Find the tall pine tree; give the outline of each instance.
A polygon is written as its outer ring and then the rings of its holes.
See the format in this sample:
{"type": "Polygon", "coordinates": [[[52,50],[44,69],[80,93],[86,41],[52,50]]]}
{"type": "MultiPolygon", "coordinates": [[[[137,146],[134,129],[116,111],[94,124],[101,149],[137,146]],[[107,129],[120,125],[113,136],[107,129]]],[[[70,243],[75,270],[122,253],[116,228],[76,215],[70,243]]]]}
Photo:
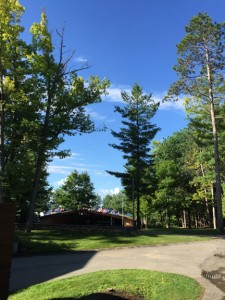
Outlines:
{"type": "Polygon", "coordinates": [[[168,100],[173,99],[181,94],[189,95],[200,99],[200,105],[208,107],[211,118],[212,138],[214,149],[215,172],[217,212],[217,226],[219,231],[223,231],[222,201],[221,190],[221,183],[220,162],[218,136],[218,126],[217,122],[218,116],[216,108],[221,104],[224,92],[224,80],[225,58],[224,54],[225,48],[225,23],[213,23],[210,17],[206,14],[199,14],[191,19],[189,25],[185,27],[186,35],[177,47],[178,51],[178,63],[174,68],[178,75],[178,80],[172,84],[169,90],[168,95],[165,99],[168,100]]]}
{"type": "Polygon", "coordinates": [[[143,93],[143,89],[137,84],[135,84],[132,89],[131,94],[124,92],[120,93],[124,102],[124,107],[115,106],[115,112],[121,113],[123,127],[120,130],[120,132],[111,131],[112,135],[121,142],[118,144],[110,144],[110,146],[123,152],[123,157],[126,161],[124,167],[126,172],[120,173],[121,172],[108,171],[108,173],[117,177],[121,178],[122,183],[128,195],[131,195],[132,188],[136,203],[137,213],[136,211],[137,221],[137,227],[141,228],[140,211],[140,197],[146,193],[149,182],[149,175],[150,177],[149,167],[151,163],[150,144],[152,140],[155,136],[159,129],[158,127],[150,122],[159,107],[159,103],[155,103],[152,99],[152,94],[147,95],[143,93]]]}

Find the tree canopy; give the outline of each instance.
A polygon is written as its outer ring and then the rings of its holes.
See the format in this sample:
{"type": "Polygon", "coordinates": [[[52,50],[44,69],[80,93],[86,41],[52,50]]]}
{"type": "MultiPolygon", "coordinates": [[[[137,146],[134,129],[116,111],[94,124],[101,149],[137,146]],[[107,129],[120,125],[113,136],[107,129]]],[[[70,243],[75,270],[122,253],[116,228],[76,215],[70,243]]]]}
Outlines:
{"type": "Polygon", "coordinates": [[[85,172],[79,174],[75,169],[66,179],[62,186],[53,192],[53,201],[64,208],[70,210],[74,210],[82,208],[91,208],[95,206],[98,202],[98,198],[94,192],[94,187],[90,179],[89,175],[85,172]]]}

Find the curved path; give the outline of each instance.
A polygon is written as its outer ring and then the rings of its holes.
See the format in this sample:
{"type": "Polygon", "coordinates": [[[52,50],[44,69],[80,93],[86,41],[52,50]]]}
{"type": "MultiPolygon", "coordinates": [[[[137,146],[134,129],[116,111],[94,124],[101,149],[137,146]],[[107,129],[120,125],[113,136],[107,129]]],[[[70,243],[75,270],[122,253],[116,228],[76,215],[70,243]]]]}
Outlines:
{"type": "Polygon", "coordinates": [[[225,285],[225,238],[216,238],[209,241],[187,243],[129,248],[119,248],[111,250],[91,251],[83,251],[72,254],[30,257],[14,258],[12,262],[11,285],[10,289],[13,291],[38,283],[77,275],[100,270],[115,269],[144,269],[155,270],[186,275],[195,279],[206,289],[202,299],[207,300],[218,300],[225,299],[225,294],[222,289],[211,283],[210,280],[204,278],[201,274],[202,270],[208,272],[220,269],[224,274],[223,280],[225,285]],[[214,254],[220,254],[216,257],[214,254]]]}

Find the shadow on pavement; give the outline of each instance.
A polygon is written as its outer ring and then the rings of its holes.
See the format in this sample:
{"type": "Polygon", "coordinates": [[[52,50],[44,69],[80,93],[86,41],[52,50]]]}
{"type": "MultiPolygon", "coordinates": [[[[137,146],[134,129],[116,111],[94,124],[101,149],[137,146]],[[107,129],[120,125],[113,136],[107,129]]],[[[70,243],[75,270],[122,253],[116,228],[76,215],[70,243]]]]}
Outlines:
{"type": "Polygon", "coordinates": [[[11,273],[10,286],[10,292],[14,292],[21,289],[40,283],[42,283],[55,278],[80,269],[84,267],[87,263],[96,253],[96,251],[82,251],[80,252],[76,252],[72,254],[60,255],[53,255],[49,256],[45,255],[39,256],[14,258],[12,261],[11,273]]]}
{"type": "Polygon", "coordinates": [[[225,293],[225,268],[223,267],[221,267],[216,270],[208,271],[202,271],[202,276],[209,280],[211,283],[218,287],[221,291],[225,293]]]}
{"type": "Polygon", "coordinates": [[[209,257],[203,262],[201,266],[202,270],[202,276],[206,278],[207,279],[218,288],[225,294],[225,244],[221,244],[220,247],[218,247],[213,255],[209,257]]]}

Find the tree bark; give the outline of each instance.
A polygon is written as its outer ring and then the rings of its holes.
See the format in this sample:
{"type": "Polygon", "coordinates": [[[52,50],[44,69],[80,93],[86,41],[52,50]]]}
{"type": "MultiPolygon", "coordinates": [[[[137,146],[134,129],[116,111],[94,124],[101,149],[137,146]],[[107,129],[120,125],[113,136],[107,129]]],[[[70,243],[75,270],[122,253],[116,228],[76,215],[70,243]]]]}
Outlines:
{"type": "MultiPolygon", "coordinates": [[[[4,183],[3,185],[4,177],[4,158],[5,152],[4,154],[5,134],[5,111],[4,98],[3,83],[2,66],[2,62],[0,62],[0,106],[0,203],[4,203],[5,201],[4,183]]],[[[1,53],[1,48],[0,51],[1,53]]]]}
{"type": "Polygon", "coordinates": [[[183,223],[183,228],[187,228],[186,217],[186,213],[184,209],[183,212],[183,219],[182,217],[183,223]]]}
{"type": "Polygon", "coordinates": [[[0,87],[0,203],[4,203],[5,201],[3,185],[4,173],[4,110],[3,99],[3,95],[1,85],[0,87]]]}
{"type": "Polygon", "coordinates": [[[0,299],[3,300],[8,300],[9,290],[10,279],[11,267],[11,258],[13,250],[13,240],[15,225],[15,221],[16,209],[15,205],[6,203],[1,203],[0,206],[0,238],[1,242],[0,253],[0,299]]]}
{"type": "MultiPolygon", "coordinates": [[[[206,208],[208,215],[209,213],[209,207],[208,202],[207,191],[206,187],[204,187],[205,201],[206,208]]],[[[205,177],[205,172],[204,168],[202,164],[200,164],[201,172],[202,172],[202,176],[205,177]]]]}
{"type": "Polygon", "coordinates": [[[188,228],[191,229],[192,228],[191,217],[191,212],[189,208],[188,211],[188,228]]]}
{"type": "Polygon", "coordinates": [[[211,118],[213,135],[214,147],[215,172],[216,174],[216,189],[215,194],[217,206],[217,226],[218,230],[222,233],[224,229],[223,226],[222,204],[222,196],[221,183],[220,166],[219,151],[218,138],[218,134],[216,120],[214,105],[213,87],[212,82],[211,71],[209,63],[209,57],[208,48],[206,52],[207,70],[207,77],[209,85],[208,95],[210,103],[210,106],[211,118]]]}
{"type": "Polygon", "coordinates": [[[194,213],[195,226],[196,230],[198,227],[198,220],[197,215],[198,214],[194,213]]]}
{"type": "Polygon", "coordinates": [[[36,200],[39,186],[39,182],[42,168],[42,161],[39,156],[37,163],[34,179],[33,186],[30,198],[30,202],[28,216],[26,226],[26,230],[24,230],[28,233],[31,232],[33,220],[34,213],[36,200]]]}
{"type": "Polygon", "coordinates": [[[213,186],[212,184],[211,188],[212,202],[212,208],[213,222],[213,228],[215,229],[217,228],[216,223],[216,217],[215,202],[215,198],[213,186]]]}

